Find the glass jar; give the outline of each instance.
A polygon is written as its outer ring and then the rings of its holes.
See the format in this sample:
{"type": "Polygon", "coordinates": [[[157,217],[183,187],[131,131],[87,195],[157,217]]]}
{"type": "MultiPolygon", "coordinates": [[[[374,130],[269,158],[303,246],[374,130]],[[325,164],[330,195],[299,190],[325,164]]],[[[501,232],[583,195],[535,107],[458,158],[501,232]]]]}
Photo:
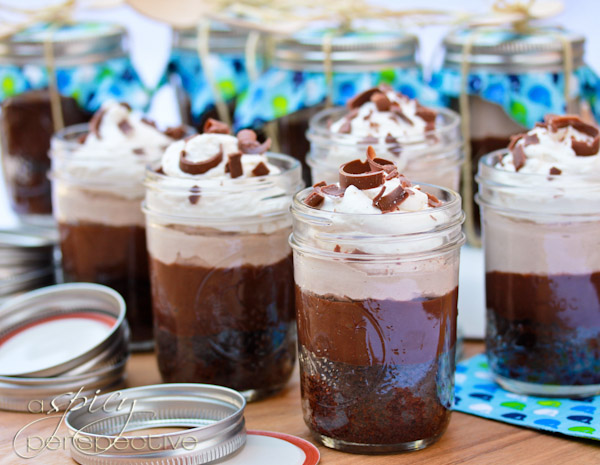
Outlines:
{"type": "Polygon", "coordinates": [[[507,172],[494,166],[508,151],[502,150],[487,155],[480,160],[478,179],[479,187],[478,202],[482,210],[482,225],[485,254],[487,314],[486,347],[490,367],[500,385],[511,391],[526,395],[584,397],[600,394],[600,253],[598,237],[600,222],[600,185],[596,172],[585,175],[554,175],[507,172]]]}
{"type": "MultiPolygon", "coordinates": [[[[220,119],[214,105],[214,92],[206,76],[199,57],[197,28],[174,29],[173,42],[173,47],[167,70],[167,77],[169,81],[175,88],[182,121],[201,130],[205,122],[209,118],[220,119]]],[[[213,75],[223,99],[227,102],[232,121],[236,98],[247,89],[249,82],[245,58],[245,50],[249,35],[249,31],[212,21],[210,25],[210,32],[208,45],[210,52],[210,71],[213,75]]]]}
{"type": "Polygon", "coordinates": [[[441,107],[435,109],[438,113],[435,129],[418,136],[409,136],[397,138],[393,143],[373,143],[368,141],[358,142],[356,137],[349,134],[332,133],[328,124],[345,116],[349,110],[338,107],[321,111],[311,119],[307,137],[311,143],[311,150],[307,157],[307,163],[311,169],[313,183],[324,180],[328,183],[337,182],[339,175],[339,166],[356,158],[366,152],[368,146],[372,145],[383,158],[392,160],[407,178],[442,186],[457,191],[460,187],[460,173],[463,157],[459,115],[452,111],[441,107]]]}
{"type": "Polygon", "coordinates": [[[584,36],[555,28],[537,28],[525,33],[498,27],[485,28],[463,29],[453,31],[446,36],[443,43],[444,57],[442,68],[432,76],[430,85],[446,98],[448,105],[464,117],[468,117],[468,125],[463,133],[469,151],[463,178],[463,195],[467,217],[466,231],[470,243],[478,245],[480,232],[479,209],[473,200],[478,187],[474,181],[478,161],[483,155],[508,146],[511,136],[533,127],[536,122],[541,122],[546,114],[578,113],[580,100],[592,98],[587,90],[591,83],[597,81],[597,77],[583,62],[584,36]],[[565,72],[567,68],[573,70],[569,77],[569,90],[565,98],[565,72]],[[463,91],[467,95],[468,108],[460,108],[460,96],[463,91]],[[572,62],[565,63],[565,42],[571,49],[572,62]],[[463,82],[463,64],[469,73],[463,82]]]}
{"type": "Polygon", "coordinates": [[[213,179],[175,178],[150,170],[147,175],[145,208],[151,277],[155,332],[159,369],[165,382],[184,382],[218,384],[241,391],[249,401],[267,396],[283,388],[291,375],[296,357],[296,328],[294,314],[294,293],[292,255],[287,241],[292,228],[289,208],[292,194],[302,187],[300,165],[289,156],[267,153],[268,162],[280,168],[282,173],[267,176],[225,180],[213,179]]]}
{"type": "Polygon", "coordinates": [[[328,35],[330,31],[322,29],[311,29],[287,38],[274,39],[274,49],[271,67],[249,86],[248,93],[241,99],[236,111],[236,127],[259,127],[265,125],[265,130],[277,145],[280,151],[291,155],[302,162],[305,183],[310,183],[310,171],[305,159],[310,147],[306,135],[311,117],[324,108],[328,97],[333,105],[343,105],[354,95],[367,89],[384,83],[412,98],[419,98],[429,105],[438,102],[437,94],[425,86],[416,57],[418,42],[417,36],[398,31],[355,31],[328,35]],[[330,36],[330,52],[326,53],[326,44],[330,36]],[[327,73],[328,62],[331,66],[331,76],[327,73]]]}
{"type": "Polygon", "coordinates": [[[22,221],[45,226],[52,225],[51,187],[47,175],[51,165],[48,156],[51,136],[61,123],[53,120],[48,75],[48,66],[53,66],[57,89],[60,94],[60,105],[62,116],[62,126],[69,126],[88,121],[94,112],[107,97],[117,98],[139,109],[148,103],[148,95],[132,66],[128,55],[126,30],[120,26],[107,23],[85,22],[54,27],[46,23],[38,24],[0,41],[0,79],[2,83],[0,90],[1,111],[0,118],[0,137],[2,144],[2,163],[5,181],[12,207],[22,221]],[[53,50],[50,64],[43,50],[48,41],[53,50]]]}
{"type": "Polygon", "coordinates": [[[87,123],[70,127],[58,132],[52,139],[50,154],[52,162],[51,178],[55,220],[58,224],[64,277],[65,281],[90,282],[106,285],[118,291],[125,299],[127,306],[127,317],[132,333],[132,350],[147,350],[153,348],[151,297],[145,231],[145,219],[140,207],[145,193],[143,183],[146,165],[157,160],[163,152],[158,146],[153,153],[146,147],[143,154],[132,154],[124,149],[109,156],[105,153],[95,155],[100,148],[86,147],[86,156],[81,156],[81,138],[89,132],[87,123]],[[124,157],[133,160],[125,172],[122,161],[124,157]]]}
{"type": "Polygon", "coordinates": [[[447,428],[453,403],[459,258],[459,250],[464,241],[461,227],[463,219],[459,194],[447,189],[421,184],[422,189],[444,201],[444,206],[415,212],[398,212],[382,214],[360,214],[338,213],[311,208],[303,203],[312,188],[296,194],[292,208],[294,227],[290,241],[294,250],[294,264],[302,401],[305,422],[316,439],[326,446],[349,452],[370,453],[421,449],[436,441],[447,428]]]}

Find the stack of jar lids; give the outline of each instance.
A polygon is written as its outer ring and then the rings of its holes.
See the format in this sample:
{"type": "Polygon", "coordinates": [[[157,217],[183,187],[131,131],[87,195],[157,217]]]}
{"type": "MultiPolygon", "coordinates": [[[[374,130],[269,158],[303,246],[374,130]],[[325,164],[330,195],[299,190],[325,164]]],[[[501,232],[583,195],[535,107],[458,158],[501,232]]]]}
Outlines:
{"type": "Polygon", "coordinates": [[[54,283],[55,276],[54,255],[55,238],[40,233],[23,230],[0,230],[0,302],[13,295],[54,283]]]}
{"type": "Polygon", "coordinates": [[[0,306],[0,409],[37,412],[48,405],[62,409],[81,401],[83,397],[94,396],[98,390],[104,392],[114,389],[122,382],[128,356],[129,329],[125,319],[125,304],[123,298],[115,291],[105,286],[86,283],[75,283],[50,286],[9,299],[0,306]]]}

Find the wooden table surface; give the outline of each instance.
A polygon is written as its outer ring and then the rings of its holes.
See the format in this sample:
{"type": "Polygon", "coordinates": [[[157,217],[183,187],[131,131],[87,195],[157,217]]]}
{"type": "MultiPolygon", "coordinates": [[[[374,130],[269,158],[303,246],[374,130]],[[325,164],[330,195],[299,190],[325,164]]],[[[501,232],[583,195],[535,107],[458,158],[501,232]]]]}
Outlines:
{"type": "MultiPolygon", "coordinates": [[[[435,444],[423,450],[392,455],[365,456],[338,452],[319,446],[322,464],[374,465],[389,464],[425,464],[432,465],[443,464],[506,465],[526,464],[561,465],[566,464],[587,465],[600,464],[600,447],[590,441],[569,439],[455,412],[445,435],[435,444]]],[[[245,414],[248,429],[269,430],[283,432],[311,440],[309,433],[302,420],[298,374],[297,369],[287,389],[275,397],[248,405],[245,414]]],[[[35,414],[0,412],[0,464],[45,464],[49,465],[72,464],[67,447],[58,440],[49,444],[49,450],[44,450],[37,458],[26,460],[18,457],[13,450],[13,439],[19,429],[45,416],[35,414]]],[[[135,386],[159,383],[160,379],[154,354],[133,355],[128,367],[127,386],[135,386]]],[[[33,448],[38,447],[39,439],[35,442],[35,436],[50,438],[58,420],[44,420],[28,427],[27,434],[33,448]]],[[[482,344],[470,342],[465,345],[465,354],[469,356],[482,351],[482,344]]],[[[57,437],[64,439],[67,435],[64,426],[58,430],[57,437]]],[[[24,451],[25,443],[19,442],[20,450],[24,451]]]]}

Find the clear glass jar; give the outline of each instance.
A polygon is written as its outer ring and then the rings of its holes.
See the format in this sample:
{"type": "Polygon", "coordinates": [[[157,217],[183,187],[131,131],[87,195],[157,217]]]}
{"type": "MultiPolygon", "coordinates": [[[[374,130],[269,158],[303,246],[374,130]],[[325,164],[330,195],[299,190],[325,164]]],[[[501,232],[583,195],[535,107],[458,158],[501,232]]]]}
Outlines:
{"type": "Polygon", "coordinates": [[[460,174],[463,157],[459,115],[452,111],[443,108],[435,109],[438,113],[435,130],[427,131],[424,135],[399,138],[393,143],[374,144],[367,142],[357,142],[357,137],[347,134],[332,133],[329,128],[330,123],[347,115],[348,109],[338,107],[321,111],[311,119],[307,137],[311,144],[311,150],[307,156],[307,162],[311,169],[313,183],[324,180],[328,183],[337,182],[339,175],[339,166],[364,154],[368,146],[372,145],[381,157],[393,161],[404,175],[411,179],[441,186],[457,191],[460,187],[460,174]]]}
{"type": "Polygon", "coordinates": [[[294,229],[290,240],[293,247],[302,401],[305,422],[316,439],[326,446],[349,452],[371,453],[421,449],[433,443],[442,435],[448,424],[453,403],[459,258],[459,250],[464,241],[462,230],[463,215],[459,195],[450,190],[429,185],[420,186],[446,203],[442,207],[416,212],[399,212],[383,214],[353,214],[328,212],[308,207],[302,202],[312,190],[306,189],[296,195],[293,204],[294,229]]]}
{"type": "Polygon", "coordinates": [[[122,27],[111,23],[78,22],[54,28],[48,23],[36,24],[21,32],[0,40],[0,74],[2,81],[0,92],[1,111],[0,116],[0,138],[2,145],[2,167],[11,206],[22,222],[53,228],[50,182],[47,177],[51,164],[48,154],[51,139],[56,127],[66,127],[87,122],[106,98],[117,98],[139,109],[148,103],[149,96],[130,62],[127,44],[127,31],[122,27]],[[45,50],[46,43],[50,43],[53,51],[52,61],[60,103],[62,122],[54,120],[49,87],[49,65],[45,50]]]}
{"type": "Polygon", "coordinates": [[[289,156],[267,153],[268,162],[282,169],[280,174],[245,179],[175,178],[151,170],[147,172],[145,208],[153,301],[155,333],[159,368],[164,381],[219,384],[241,391],[249,401],[267,396],[283,388],[292,374],[296,356],[296,328],[294,314],[294,293],[292,255],[287,241],[292,228],[289,207],[293,193],[302,187],[300,164],[289,156]]]}
{"type": "Polygon", "coordinates": [[[153,347],[152,312],[145,231],[145,219],[141,209],[144,193],[143,183],[146,165],[158,159],[162,152],[158,146],[153,154],[147,147],[143,155],[116,151],[108,157],[105,152],[94,156],[94,149],[86,148],[86,157],[80,156],[81,144],[80,139],[89,132],[88,124],[71,126],[59,132],[52,138],[50,154],[52,165],[51,178],[55,220],[58,224],[64,277],[65,281],[91,282],[106,285],[118,291],[125,299],[127,306],[127,317],[132,333],[132,350],[147,350],[153,347]],[[125,172],[122,164],[124,156],[134,160],[125,172]]]}
{"type": "Polygon", "coordinates": [[[545,396],[590,396],[600,393],[600,253],[598,234],[600,223],[600,183],[595,172],[588,175],[555,175],[516,173],[494,167],[507,150],[492,152],[480,161],[478,179],[479,187],[478,202],[482,211],[482,227],[485,252],[487,315],[486,348],[490,366],[498,382],[506,389],[522,394],[545,396]]]}

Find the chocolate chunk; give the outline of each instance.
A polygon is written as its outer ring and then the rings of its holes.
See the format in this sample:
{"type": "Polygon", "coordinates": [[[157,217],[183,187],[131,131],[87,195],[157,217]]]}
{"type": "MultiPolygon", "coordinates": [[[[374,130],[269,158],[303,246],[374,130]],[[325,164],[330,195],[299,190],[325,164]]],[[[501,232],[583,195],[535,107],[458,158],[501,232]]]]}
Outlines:
{"type": "Polygon", "coordinates": [[[133,132],[133,128],[129,122],[125,119],[123,119],[118,123],[118,127],[125,135],[129,135],[133,132]]]}
{"type": "Polygon", "coordinates": [[[340,166],[339,173],[339,181],[340,187],[345,188],[352,185],[362,190],[376,188],[385,183],[385,171],[371,171],[371,167],[368,161],[364,162],[358,159],[357,159],[340,166]]]}
{"type": "Polygon", "coordinates": [[[144,149],[142,148],[136,148],[132,150],[133,153],[137,155],[144,155],[145,153],[144,149]]]}
{"type": "Polygon", "coordinates": [[[346,190],[340,187],[335,184],[325,186],[316,188],[322,193],[333,197],[343,197],[346,190]]]}
{"type": "Polygon", "coordinates": [[[230,174],[231,178],[237,178],[243,175],[243,169],[241,161],[242,156],[242,152],[239,152],[228,155],[227,172],[231,173],[230,174]]]}
{"type": "Polygon", "coordinates": [[[428,206],[433,208],[438,207],[442,205],[442,202],[434,195],[427,192],[426,193],[426,194],[428,198],[428,206]]]}
{"type": "Polygon", "coordinates": [[[401,119],[405,122],[411,126],[414,126],[414,122],[407,116],[404,114],[400,106],[396,104],[392,104],[391,111],[401,119]]]}
{"type": "Polygon", "coordinates": [[[270,138],[261,144],[257,140],[257,135],[253,130],[245,129],[240,131],[237,135],[238,141],[238,146],[239,150],[243,153],[250,154],[262,154],[268,151],[271,146],[271,142],[270,138]]]}
{"type": "Polygon", "coordinates": [[[571,137],[571,146],[577,156],[589,156],[596,155],[600,149],[600,138],[598,134],[589,142],[575,139],[574,137],[571,137]]]}
{"type": "Polygon", "coordinates": [[[199,201],[200,197],[199,192],[200,194],[200,187],[196,185],[195,185],[190,188],[190,192],[193,194],[188,197],[191,204],[195,204],[199,201]]]}
{"type": "Polygon", "coordinates": [[[521,134],[512,135],[510,138],[510,142],[508,146],[508,150],[511,151],[514,149],[518,141],[525,136],[525,133],[519,133],[521,134]]]}
{"type": "Polygon", "coordinates": [[[348,108],[352,109],[361,107],[362,105],[370,100],[372,95],[381,90],[377,87],[373,87],[375,88],[368,89],[350,99],[346,104],[348,108]]]}
{"type": "Polygon", "coordinates": [[[571,145],[574,151],[577,156],[589,156],[597,154],[600,149],[600,130],[595,126],[584,122],[579,116],[573,115],[546,115],[545,120],[551,130],[555,132],[559,129],[570,126],[577,131],[585,134],[593,140],[587,141],[578,140],[571,136],[571,145]]]}
{"type": "Polygon", "coordinates": [[[179,165],[180,169],[185,173],[195,175],[202,174],[219,165],[223,159],[223,151],[221,146],[218,154],[205,160],[194,162],[188,161],[186,158],[187,155],[184,149],[181,151],[179,165]]]}
{"type": "Polygon", "coordinates": [[[312,192],[312,193],[308,195],[304,201],[305,204],[311,207],[315,208],[321,205],[324,201],[324,196],[321,194],[317,192],[312,192]]]}
{"type": "Polygon", "coordinates": [[[175,140],[179,140],[185,137],[187,133],[186,127],[182,126],[176,126],[174,127],[168,127],[164,132],[165,135],[170,138],[175,140]]]}
{"type": "Polygon", "coordinates": [[[222,122],[212,118],[208,118],[205,123],[203,129],[203,133],[226,134],[230,134],[230,129],[228,125],[222,122]]]}
{"type": "Polygon", "coordinates": [[[326,186],[328,184],[324,181],[319,181],[321,182],[318,182],[314,184],[313,183],[313,188],[322,187],[326,186]]]}
{"type": "Polygon", "coordinates": [[[523,145],[526,146],[537,144],[540,142],[538,137],[537,134],[527,134],[524,136],[524,140],[523,145]]]}
{"type": "Polygon", "coordinates": [[[511,151],[513,156],[513,163],[516,171],[518,172],[524,165],[526,160],[526,156],[522,145],[520,144],[519,144],[511,151]]]}
{"type": "Polygon", "coordinates": [[[340,245],[336,245],[333,251],[337,253],[341,252],[341,248],[340,245]]]}
{"type": "Polygon", "coordinates": [[[161,166],[154,171],[158,174],[165,175],[164,170],[162,166],[161,166]]]}
{"type": "Polygon", "coordinates": [[[261,161],[252,171],[252,175],[255,176],[264,176],[269,174],[270,172],[269,168],[267,167],[265,163],[261,161]]]}
{"type": "Polygon", "coordinates": [[[105,109],[100,109],[93,115],[89,123],[89,129],[98,139],[102,139],[99,133],[99,128],[102,120],[106,111],[105,109]]]}
{"type": "Polygon", "coordinates": [[[416,116],[422,118],[426,123],[426,131],[431,131],[435,129],[435,123],[437,115],[436,111],[430,108],[421,105],[417,102],[416,116]]]}
{"type": "Polygon", "coordinates": [[[371,95],[370,99],[375,105],[378,111],[386,112],[390,110],[391,102],[385,94],[381,92],[377,92],[371,95]]]}
{"type": "Polygon", "coordinates": [[[377,207],[378,205],[379,200],[383,197],[384,191],[385,193],[386,187],[384,186],[382,186],[382,188],[378,194],[374,197],[372,203],[374,207],[377,207]]]}
{"type": "Polygon", "coordinates": [[[378,201],[375,206],[379,208],[383,213],[388,213],[396,210],[399,205],[408,197],[407,191],[403,187],[399,186],[393,190],[387,195],[381,197],[378,201]]]}
{"type": "Polygon", "coordinates": [[[550,171],[549,172],[550,175],[561,175],[562,171],[559,169],[555,167],[551,167],[550,171]]]}

